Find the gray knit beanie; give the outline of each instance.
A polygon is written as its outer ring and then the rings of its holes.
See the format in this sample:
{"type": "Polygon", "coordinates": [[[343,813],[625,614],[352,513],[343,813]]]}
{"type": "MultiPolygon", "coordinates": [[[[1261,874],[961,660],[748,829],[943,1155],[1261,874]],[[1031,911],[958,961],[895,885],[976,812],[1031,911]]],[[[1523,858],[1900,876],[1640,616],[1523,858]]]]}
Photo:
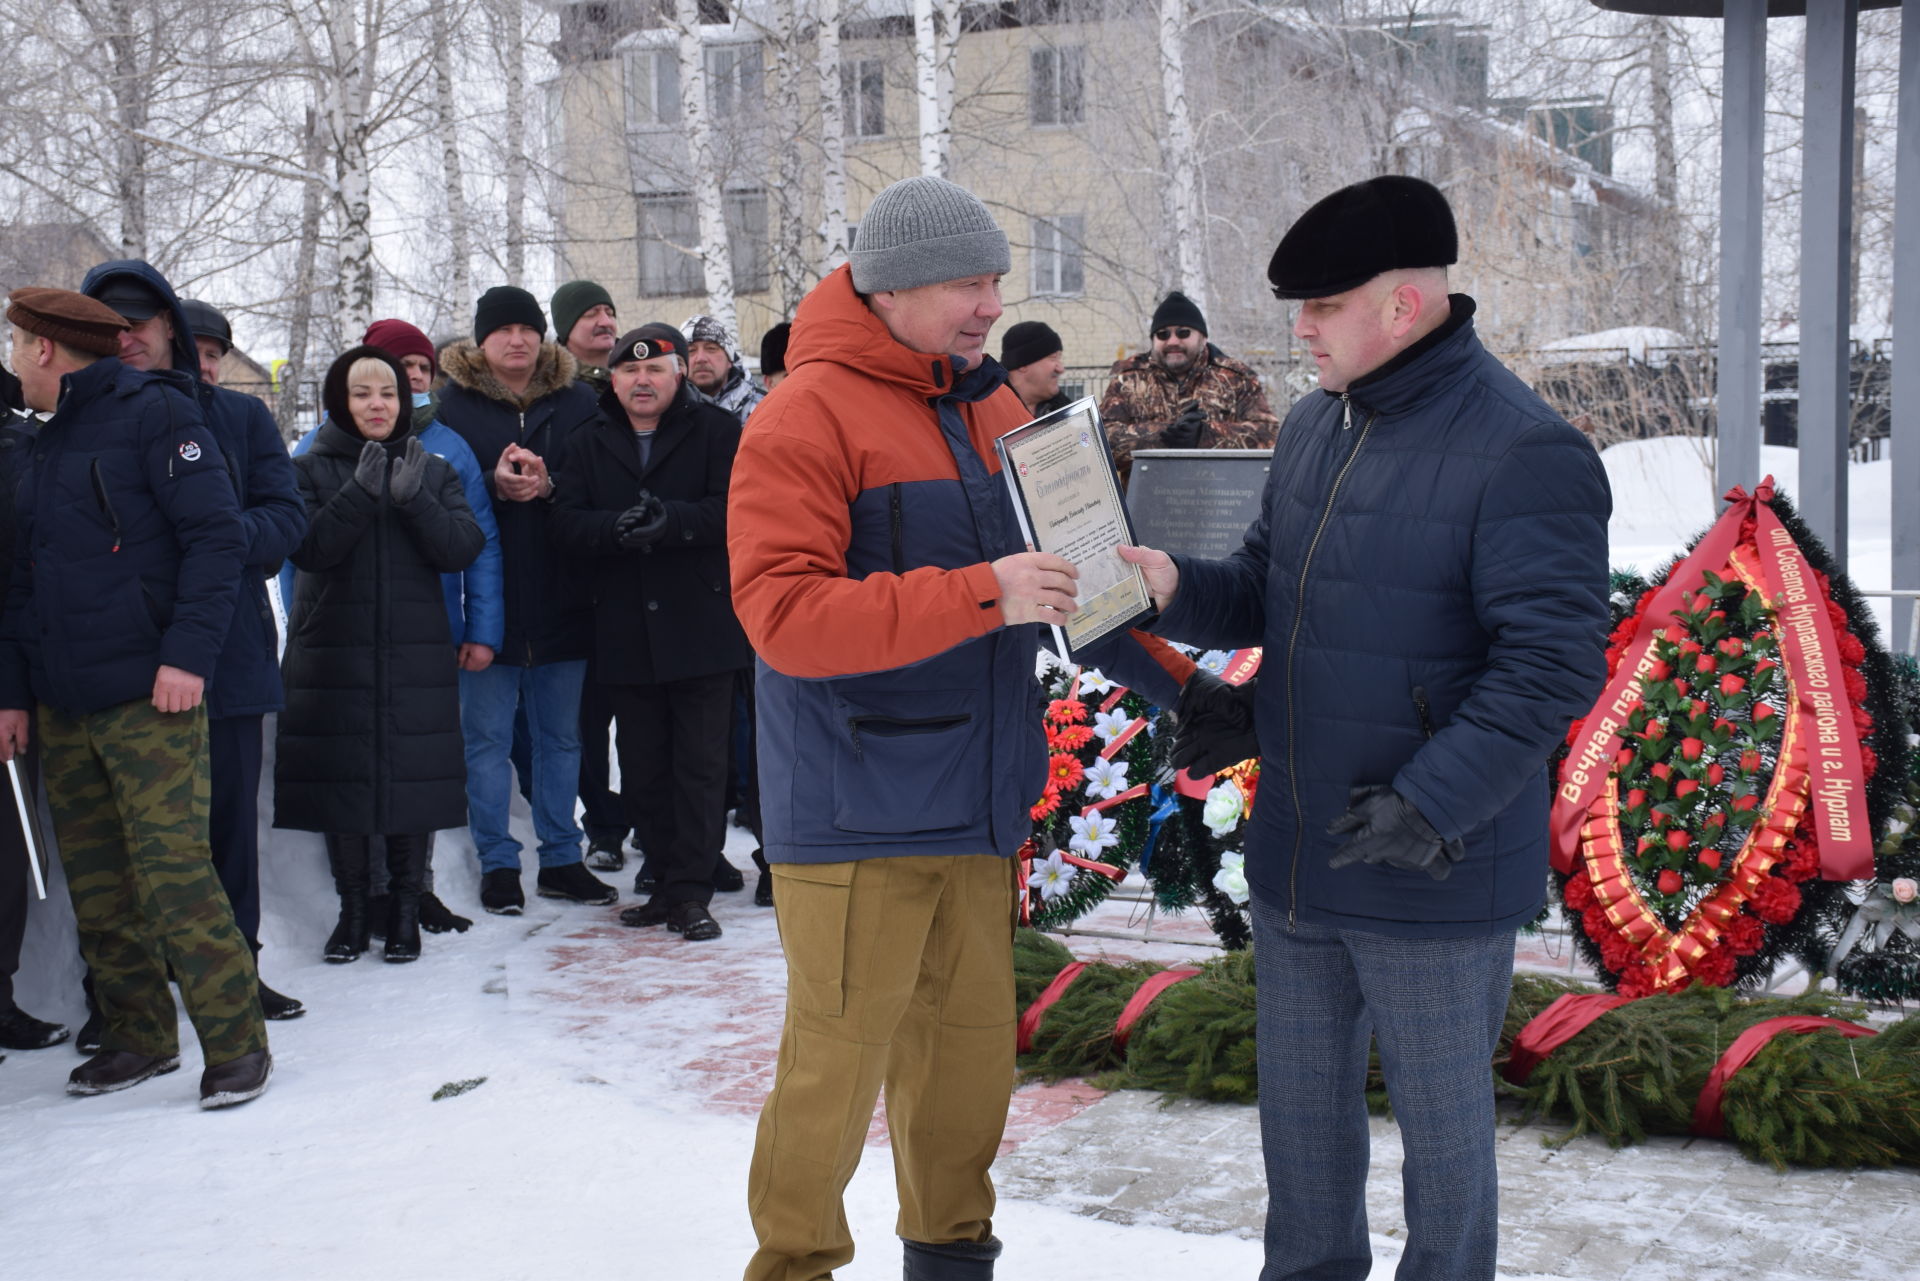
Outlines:
{"type": "Polygon", "coordinates": [[[862,293],[897,290],[1011,270],[1009,241],[984,204],[968,190],[939,178],[919,175],[896,182],[877,195],[859,224],[850,259],[853,288],[862,293]]]}

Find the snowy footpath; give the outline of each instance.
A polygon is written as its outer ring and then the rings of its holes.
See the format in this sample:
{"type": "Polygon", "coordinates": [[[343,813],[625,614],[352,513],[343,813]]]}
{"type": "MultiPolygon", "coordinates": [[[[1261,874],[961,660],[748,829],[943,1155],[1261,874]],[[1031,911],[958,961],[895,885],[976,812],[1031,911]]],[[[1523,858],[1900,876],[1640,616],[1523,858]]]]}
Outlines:
{"type": "MultiPolygon", "coordinates": [[[[771,915],[742,894],[716,896],[725,938],[705,945],[618,925],[616,911],[531,898],[521,918],[484,916],[466,833],[443,832],[435,860],[441,898],[477,922],[466,935],[427,936],[419,963],[324,966],[318,958],[336,908],[317,836],[263,831],[265,979],[309,1006],[306,1018],[270,1025],[277,1075],[263,1099],[224,1113],[197,1110],[198,1051],[184,1025],[182,1071],[119,1094],[82,1100],[63,1093],[72,1047],[6,1055],[0,1078],[0,1276],[47,1281],[103,1275],[158,1281],[243,1277],[298,1281],[377,1275],[433,1281],[718,1281],[738,1277],[752,1247],[744,1191],[755,1118],[772,1070],[785,977],[771,915]]],[[[1719,1143],[1666,1140],[1614,1152],[1593,1139],[1550,1148],[1551,1126],[1501,1126],[1503,1276],[1591,1281],[1840,1281],[1920,1276],[1920,1176],[1911,1171],[1773,1173],[1719,1143]]],[[[1009,1244],[1000,1275],[1019,1281],[1256,1277],[1264,1196],[1254,1110],[1061,1084],[1019,1090],[996,1174],[1002,1193],[995,1229],[1009,1244]]],[[[1614,559],[1651,568],[1712,517],[1711,487],[1681,442],[1643,442],[1607,453],[1618,500],[1614,559]]],[[[27,1010],[77,1026],[83,1014],[65,888],[33,912],[18,998],[27,1010]]],[[[885,1121],[878,1116],[847,1206],[860,1252],[844,1281],[899,1277],[885,1121]]],[[[1378,1279],[1390,1278],[1400,1247],[1397,1132],[1376,1121],[1370,1203],[1378,1279]]],[[[1865,587],[1886,585],[1885,462],[1855,469],[1855,559],[1865,587]]],[[[1197,921],[1160,922],[1149,942],[1080,934],[1066,940],[1080,957],[1192,959],[1207,936],[1197,921]]],[[[1085,924],[1112,933],[1137,932],[1136,906],[1113,901],[1085,924]]],[[[1550,942],[1522,944],[1522,964],[1566,968],[1550,942]]],[[[734,830],[729,855],[743,868],[752,842],[734,830]]],[[[1791,456],[1767,458],[1788,485],[1791,456]]],[[[515,828],[531,848],[524,808],[516,807],[515,828]]],[[[632,872],[616,878],[630,904],[632,872]]]]}

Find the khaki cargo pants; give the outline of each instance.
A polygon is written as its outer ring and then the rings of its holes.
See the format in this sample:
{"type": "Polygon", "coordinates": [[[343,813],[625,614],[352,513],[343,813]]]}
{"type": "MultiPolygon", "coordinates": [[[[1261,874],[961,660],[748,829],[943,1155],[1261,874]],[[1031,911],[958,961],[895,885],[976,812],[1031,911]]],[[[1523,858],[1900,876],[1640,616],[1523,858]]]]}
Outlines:
{"type": "Polygon", "coordinates": [[[986,1240],[995,1202],[989,1171],[1002,1137],[1015,1071],[1015,1008],[1011,942],[1015,902],[1011,859],[977,855],[893,857],[823,865],[774,864],[776,914],[788,965],[788,1000],[774,1086],[761,1114],[749,1181],[749,1206],[759,1245],[745,1273],[747,1281],[818,1281],[849,1262],[855,1252],[841,1197],[856,1168],[883,1082],[899,1199],[898,1236],[926,1243],[986,1240]]]}
{"type": "Polygon", "coordinates": [[[177,1013],[168,984],[171,968],[209,1067],[267,1047],[252,953],[236,927],[230,905],[212,866],[209,839],[210,791],[206,709],[164,715],[141,699],[80,716],[43,706],[37,715],[43,774],[84,958],[94,977],[96,998],[105,1020],[103,1048],[163,1057],[178,1053],[177,1013]]]}

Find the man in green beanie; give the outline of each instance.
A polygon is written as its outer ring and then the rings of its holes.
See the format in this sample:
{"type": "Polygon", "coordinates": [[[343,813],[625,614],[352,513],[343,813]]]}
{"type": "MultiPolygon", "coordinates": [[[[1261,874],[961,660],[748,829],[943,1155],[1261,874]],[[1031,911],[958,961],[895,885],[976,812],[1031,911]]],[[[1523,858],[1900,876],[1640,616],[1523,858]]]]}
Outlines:
{"type": "Polygon", "coordinates": [[[607,362],[619,333],[616,311],[609,292],[599,283],[587,280],[572,280],[558,287],[549,301],[556,333],[561,344],[579,363],[578,377],[589,384],[597,395],[608,386],[607,362]]]}

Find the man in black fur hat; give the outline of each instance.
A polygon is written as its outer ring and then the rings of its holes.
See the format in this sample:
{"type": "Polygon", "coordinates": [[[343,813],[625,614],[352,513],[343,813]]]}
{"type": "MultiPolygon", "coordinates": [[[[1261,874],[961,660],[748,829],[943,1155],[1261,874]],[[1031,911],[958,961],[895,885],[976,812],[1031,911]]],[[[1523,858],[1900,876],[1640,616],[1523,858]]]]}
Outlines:
{"type": "Polygon", "coordinates": [[[1207,323],[1198,305],[1176,290],[1159,303],[1150,322],[1151,349],[1115,363],[1098,409],[1123,483],[1129,476],[1135,448],[1272,448],[1279,423],[1252,368],[1228,356],[1209,341],[1207,323]]]}
{"type": "Polygon", "coordinates": [[[1198,774],[1247,755],[1246,733],[1256,730],[1265,773],[1246,846],[1257,964],[1260,1097],[1269,1194],[1264,1281],[1360,1281],[1372,1267],[1366,1219],[1368,1045],[1373,1040],[1403,1139],[1407,1241],[1400,1281],[1493,1281],[1498,1203],[1490,1063],[1508,1004],[1516,929],[1536,918],[1547,879],[1549,752],[1600,691],[1606,674],[1608,484],[1594,449],[1479,343],[1471,297],[1447,292],[1458,239],[1445,196],[1421,180],[1390,175],[1340,190],[1310,209],[1283,238],[1268,271],[1278,297],[1301,300],[1294,333],[1314,355],[1321,389],[1295,404],[1279,437],[1261,513],[1232,557],[1210,561],[1131,548],[1162,610],[1153,630],[1207,648],[1267,647],[1258,687],[1203,682],[1184,691],[1175,759],[1198,774]],[[1216,739],[1239,738],[1222,758],[1216,739]]]}

